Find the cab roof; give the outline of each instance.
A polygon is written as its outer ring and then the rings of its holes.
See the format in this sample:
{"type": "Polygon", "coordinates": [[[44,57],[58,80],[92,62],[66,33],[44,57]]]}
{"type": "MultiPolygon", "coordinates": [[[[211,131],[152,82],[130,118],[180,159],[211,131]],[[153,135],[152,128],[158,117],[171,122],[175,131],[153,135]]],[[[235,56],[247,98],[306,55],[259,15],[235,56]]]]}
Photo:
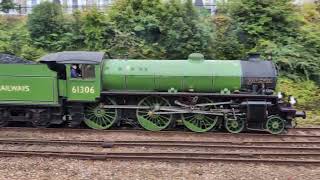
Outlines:
{"type": "Polygon", "coordinates": [[[100,64],[104,58],[105,53],[101,52],[97,52],[79,51],[63,51],[65,52],[52,53],[41,57],[39,61],[44,63],[49,62],[53,62],[61,64],[100,64]]]}

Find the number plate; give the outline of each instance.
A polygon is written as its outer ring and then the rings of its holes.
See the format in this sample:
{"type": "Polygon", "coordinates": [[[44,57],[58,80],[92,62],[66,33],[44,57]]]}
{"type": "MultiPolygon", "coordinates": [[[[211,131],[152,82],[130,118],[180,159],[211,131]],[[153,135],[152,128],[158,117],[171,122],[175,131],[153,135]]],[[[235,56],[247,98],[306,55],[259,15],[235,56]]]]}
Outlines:
{"type": "Polygon", "coordinates": [[[95,92],[95,90],[93,86],[72,86],[72,93],[77,94],[94,94],[95,92]]]}

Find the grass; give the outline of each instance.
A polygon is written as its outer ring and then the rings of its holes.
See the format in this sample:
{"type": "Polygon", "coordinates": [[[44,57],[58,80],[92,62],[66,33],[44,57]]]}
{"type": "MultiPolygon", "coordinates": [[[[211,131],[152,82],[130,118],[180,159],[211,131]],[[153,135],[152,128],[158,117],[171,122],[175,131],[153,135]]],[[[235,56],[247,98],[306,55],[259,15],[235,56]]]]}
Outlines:
{"type": "Polygon", "coordinates": [[[297,122],[297,127],[307,127],[320,126],[320,111],[306,111],[307,113],[307,117],[306,119],[298,118],[297,117],[296,124],[297,122]]]}

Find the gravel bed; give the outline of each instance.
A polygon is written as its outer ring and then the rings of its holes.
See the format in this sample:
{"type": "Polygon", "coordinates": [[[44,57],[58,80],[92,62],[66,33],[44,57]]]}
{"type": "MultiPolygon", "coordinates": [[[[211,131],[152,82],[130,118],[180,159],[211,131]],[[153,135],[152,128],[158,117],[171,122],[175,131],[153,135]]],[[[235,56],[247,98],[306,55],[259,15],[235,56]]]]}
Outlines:
{"type": "MultiPolygon", "coordinates": [[[[318,153],[318,150],[310,150],[306,151],[306,150],[302,151],[292,150],[277,150],[255,149],[245,149],[231,148],[233,149],[227,148],[203,148],[197,147],[199,148],[167,147],[128,147],[116,146],[112,148],[93,147],[87,146],[76,146],[70,145],[66,146],[52,145],[6,145],[0,144],[0,150],[19,150],[42,151],[59,151],[92,152],[145,152],[143,153],[151,152],[189,152],[187,153],[198,152],[224,153],[289,153],[287,152],[296,153],[318,153]]],[[[320,157],[316,158],[319,159],[320,157]]]]}
{"type": "Polygon", "coordinates": [[[201,179],[205,180],[209,179],[226,180],[267,180],[312,180],[320,178],[320,167],[312,166],[295,166],[268,164],[226,163],[200,163],[166,162],[138,161],[103,161],[81,160],[45,158],[9,158],[0,158],[0,179],[11,180],[19,179],[19,180],[42,179],[66,179],[70,180],[77,179],[95,179],[99,180],[108,179],[117,179],[121,180],[130,179],[143,179],[147,180],[156,179],[179,179],[183,180],[190,179],[201,179]]]}
{"type": "Polygon", "coordinates": [[[176,140],[205,141],[214,141],[225,140],[237,142],[242,141],[264,141],[268,140],[272,141],[275,140],[279,141],[300,140],[320,140],[317,138],[309,138],[295,137],[265,136],[247,136],[249,137],[235,135],[231,134],[213,134],[209,135],[207,134],[187,133],[179,133],[175,134],[171,133],[165,134],[166,133],[138,132],[117,132],[111,131],[101,132],[67,132],[63,131],[59,132],[55,132],[31,131],[19,132],[10,130],[0,130],[0,138],[32,138],[55,139],[59,139],[90,140],[102,140],[106,141],[127,140],[176,140]]]}
{"type": "MultiPolygon", "coordinates": [[[[252,163],[201,162],[203,163],[189,162],[130,161],[122,161],[118,160],[102,161],[68,159],[52,158],[30,157],[0,157],[0,179],[11,180],[17,179],[21,180],[38,179],[117,179],[176,179],[211,179],[226,180],[230,179],[255,180],[263,179],[280,180],[294,180],[319,179],[320,175],[320,166],[306,165],[308,166],[252,163]]],[[[55,139],[94,140],[178,140],[211,141],[217,140],[238,141],[262,140],[266,137],[242,137],[231,135],[212,135],[212,136],[197,134],[179,134],[147,133],[127,133],[123,132],[89,133],[67,132],[55,133],[36,131],[19,132],[6,130],[0,130],[0,138],[32,138],[55,139]]],[[[63,146],[41,145],[7,145],[1,144],[0,149],[40,150],[73,151],[117,152],[155,152],[155,148],[149,147],[115,147],[110,149],[106,148],[82,146],[63,146]]],[[[229,150],[217,148],[174,148],[162,147],[157,149],[157,152],[172,152],[176,151],[195,152],[252,152],[271,152],[266,150],[253,150],[235,149],[229,150]]],[[[303,140],[303,138],[291,138],[273,137],[267,139],[280,141],[293,140],[303,140]]],[[[273,152],[285,152],[277,150],[273,152]]]]}

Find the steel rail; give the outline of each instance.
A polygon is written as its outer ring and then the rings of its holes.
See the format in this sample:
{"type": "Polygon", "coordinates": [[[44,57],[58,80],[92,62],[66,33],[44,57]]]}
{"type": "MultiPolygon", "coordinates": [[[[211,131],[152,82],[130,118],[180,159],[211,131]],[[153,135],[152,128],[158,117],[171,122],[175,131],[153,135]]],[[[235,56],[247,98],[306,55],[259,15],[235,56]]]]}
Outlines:
{"type": "Polygon", "coordinates": [[[214,138],[214,136],[218,136],[243,137],[264,137],[268,138],[268,137],[272,138],[276,137],[281,138],[316,138],[320,139],[320,128],[294,128],[287,130],[292,133],[299,131],[309,131],[313,132],[319,130],[319,135],[307,134],[282,134],[276,135],[264,133],[263,132],[257,133],[242,133],[236,134],[219,132],[215,132],[197,133],[188,131],[178,130],[174,131],[166,130],[157,132],[153,132],[144,130],[126,129],[117,129],[105,130],[83,129],[61,128],[40,128],[18,127],[0,127],[0,131],[7,131],[34,132],[39,131],[37,132],[56,133],[100,133],[104,134],[111,133],[135,133],[139,134],[144,133],[142,134],[162,135],[166,135],[171,136],[172,134],[183,135],[193,135],[203,137],[210,137],[214,138]]]}
{"type": "Polygon", "coordinates": [[[311,131],[317,130],[315,131],[320,131],[320,127],[301,127],[299,128],[293,128],[290,130],[299,130],[306,131],[313,130],[311,131]]]}
{"type": "Polygon", "coordinates": [[[244,153],[181,153],[177,152],[173,153],[131,153],[125,152],[113,153],[79,152],[53,151],[26,151],[4,150],[0,150],[0,156],[6,156],[4,157],[13,156],[15,157],[20,156],[26,157],[35,156],[45,157],[68,158],[84,159],[99,160],[108,160],[112,159],[127,160],[148,160],[171,161],[195,161],[218,162],[222,161],[226,162],[265,163],[274,163],[297,164],[320,164],[320,160],[300,159],[278,159],[290,156],[296,156],[298,155],[306,157],[316,157],[320,156],[319,153],[306,154],[308,153],[299,154],[295,153],[288,154],[280,153],[273,154],[269,153],[256,153],[252,154],[244,153]],[[265,156],[272,156],[273,159],[268,158],[268,159],[262,157],[265,156]],[[229,157],[234,156],[236,157],[229,157]]]}
{"type": "Polygon", "coordinates": [[[245,141],[227,141],[223,140],[217,141],[192,141],[170,140],[164,140],[166,141],[160,140],[117,140],[113,141],[103,140],[82,140],[60,139],[33,139],[13,138],[7,138],[3,139],[0,139],[0,144],[8,144],[27,143],[35,143],[44,144],[48,143],[55,144],[59,143],[64,144],[97,144],[104,143],[125,144],[137,144],[141,143],[152,144],[157,144],[161,143],[166,144],[218,144],[269,144],[281,144],[279,145],[286,144],[320,144],[320,140],[312,141],[245,141]]]}
{"type": "Polygon", "coordinates": [[[47,144],[56,145],[76,145],[102,147],[107,148],[111,148],[116,146],[145,147],[167,147],[200,148],[220,148],[243,149],[271,149],[276,150],[274,149],[283,150],[307,150],[320,151],[320,147],[308,146],[297,147],[295,146],[284,146],[281,144],[292,144],[296,145],[307,144],[309,145],[320,144],[320,141],[310,142],[296,141],[279,142],[281,141],[265,141],[267,142],[259,141],[254,141],[256,142],[250,141],[235,142],[221,141],[92,141],[70,140],[48,140],[26,139],[0,139],[0,144],[40,144],[49,145],[47,144]],[[274,146],[267,146],[263,144],[277,144],[282,146],[272,145],[274,146]]]}

